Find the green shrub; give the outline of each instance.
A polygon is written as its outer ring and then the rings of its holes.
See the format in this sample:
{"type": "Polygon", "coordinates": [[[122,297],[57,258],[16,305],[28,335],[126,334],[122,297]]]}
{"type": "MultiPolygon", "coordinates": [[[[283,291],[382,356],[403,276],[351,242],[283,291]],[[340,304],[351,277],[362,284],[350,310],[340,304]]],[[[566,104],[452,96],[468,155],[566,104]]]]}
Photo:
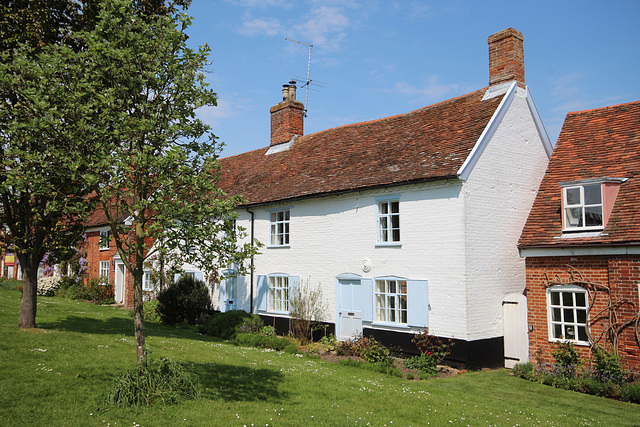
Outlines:
{"type": "Polygon", "coordinates": [[[296,344],[292,343],[290,343],[285,347],[283,351],[286,353],[291,354],[298,354],[298,348],[296,344]]]}
{"type": "Polygon", "coordinates": [[[57,291],[56,295],[75,300],[91,301],[100,304],[111,304],[115,302],[114,297],[114,285],[105,282],[104,279],[96,278],[89,279],[87,284],[80,282],[75,283],[72,279],[67,278],[62,281],[60,286],[57,291]]]}
{"type": "Polygon", "coordinates": [[[157,404],[167,404],[176,403],[184,399],[194,399],[199,396],[201,387],[198,378],[188,372],[179,364],[167,359],[156,361],[149,360],[145,366],[137,366],[119,375],[114,381],[113,386],[106,399],[108,405],[119,406],[135,406],[157,404]]]}
{"type": "Polygon", "coordinates": [[[407,372],[406,374],[406,378],[407,380],[411,380],[414,379],[414,373],[412,372],[407,372]]]}
{"type": "Polygon", "coordinates": [[[170,285],[158,294],[157,299],[159,303],[158,308],[163,323],[168,324],[174,324],[179,323],[195,325],[199,323],[211,309],[211,301],[208,288],[201,280],[197,280],[190,276],[183,275],[178,281],[170,285]]]}
{"type": "Polygon", "coordinates": [[[569,340],[562,342],[556,342],[553,354],[556,361],[555,367],[557,375],[568,378],[575,378],[577,369],[581,365],[581,360],[577,351],[569,340]]]}
{"type": "Polygon", "coordinates": [[[338,343],[336,350],[337,355],[346,356],[357,356],[370,363],[381,363],[387,366],[391,365],[393,361],[390,350],[384,346],[372,337],[363,337],[361,334],[351,339],[338,343]]]}
{"type": "Polygon", "coordinates": [[[445,357],[449,355],[454,344],[454,342],[450,339],[443,339],[434,335],[430,335],[426,329],[421,332],[414,335],[412,341],[420,351],[420,352],[428,355],[435,359],[436,365],[441,363],[445,357]]]}
{"type": "Polygon", "coordinates": [[[62,278],[59,276],[46,276],[38,278],[37,283],[37,294],[40,296],[54,296],[60,285],[62,278]]]}
{"type": "Polygon", "coordinates": [[[622,386],[620,396],[622,400],[635,403],[640,403],[640,383],[635,383],[631,384],[626,384],[622,386]]]}
{"type": "Polygon", "coordinates": [[[603,348],[595,344],[592,348],[592,365],[594,372],[594,376],[599,380],[603,382],[608,382],[610,381],[616,384],[620,384],[623,382],[626,375],[625,371],[621,365],[620,358],[617,354],[610,352],[603,348]]]}
{"type": "Polygon", "coordinates": [[[0,287],[1,287],[8,290],[16,290],[20,287],[21,287],[22,282],[16,279],[9,279],[2,277],[0,277],[0,287]]]}
{"type": "Polygon", "coordinates": [[[143,309],[144,317],[145,321],[150,321],[160,323],[161,321],[161,317],[159,313],[158,308],[159,303],[157,299],[151,299],[143,303],[143,309]]]}
{"type": "MultiPolygon", "coordinates": [[[[253,333],[246,333],[240,332],[236,334],[234,341],[237,345],[273,349],[277,351],[282,351],[291,346],[296,346],[286,337],[269,336],[253,333]]],[[[289,348],[289,353],[294,349],[289,348]]],[[[297,353],[297,346],[295,351],[297,353]]]]}
{"type": "Polygon", "coordinates": [[[533,365],[530,361],[526,363],[518,363],[514,366],[512,371],[515,376],[526,379],[532,379],[535,374],[533,365]]]}
{"type": "Polygon", "coordinates": [[[274,327],[269,325],[260,328],[258,333],[261,335],[269,337],[272,336],[276,336],[276,331],[274,327]]]}
{"type": "Polygon", "coordinates": [[[239,332],[248,333],[259,330],[258,325],[262,326],[262,320],[256,315],[240,310],[232,310],[224,313],[216,313],[212,316],[199,328],[200,332],[207,335],[219,337],[223,339],[232,339],[239,332]]]}
{"type": "Polygon", "coordinates": [[[404,367],[410,369],[415,369],[420,371],[422,376],[432,376],[437,375],[437,358],[432,355],[425,353],[420,354],[420,355],[409,358],[404,361],[404,367]]]}

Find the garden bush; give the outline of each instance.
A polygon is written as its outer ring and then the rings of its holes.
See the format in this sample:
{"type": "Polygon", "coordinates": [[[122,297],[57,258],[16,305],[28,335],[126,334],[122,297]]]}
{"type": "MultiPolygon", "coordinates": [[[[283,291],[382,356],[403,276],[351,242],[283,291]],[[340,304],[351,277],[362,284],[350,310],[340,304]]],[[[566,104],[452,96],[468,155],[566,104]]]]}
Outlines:
{"type": "Polygon", "coordinates": [[[581,364],[581,360],[577,351],[574,347],[572,343],[568,341],[556,342],[553,354],[556,361],[554,368],[557,372],[558,376],[569,378],[575,378],[577,369],[581,364]]]}
{"type": "Polygon", "coordinates": [[[259,316],[240,310],[233,310],[223,313],[216,313],[209,318],[198,330],[207,335],[219,337],[225,339],[232,339],[239,331],[249,333],[257,331],[262,327],[263,323],[259,316]]]}
{"type": "Polygon", "coordinates": [[[96,278],[92,278],[85,284],[81,282],[76,283],[71,279],[63,279],[56,295],[75,300],[91,301],[100,304],[111,304],[115,302],[114,297],[114,287],[112,284],[106,283],[104,279],[96,278]]]}
{"type": "Polygon", "coordinates": [[[357,356],[368,362],[375,363],[381,363],[390,366],[393,360],[390,350],[384,346],[372,337],[363,337],[362,335],[358,335],[351,339],[338,343],[336,349],[337,356],[357,356]]]}
{"type": "Polygon", "coordinates": [[[108,405],[119,406],[136,406],[158,404],[173,404],[185,399],[196,399],[200,394],[201,386],[197,377],[189,373],[180,364],[164,358],[158,361],[149,360],[142,366],[137,366],[119,375],[114,381],[113,386],[106,399],[108,405]]]}
{"type": "Polygon", "coordinates": [[[610,381],[616,384],[620,384],[624,381],[625,373],[620,361],[620,357],[616,354],[612,353],[597,345],[592,346],[592,366],[594,371],[594,375],[599,381],[606,382],[610,381]]]}
{"type": "Polygon", "coordinates": [[[439,364],[449,355],[454,344],[452,340],[448,339],[443,339],[439,337],[429,334],[426,329],[421,332],[414,335],[412,341],[421,353],[429,356],[435,361],[435,365],[439,364]]]}
{"type": "Polygon", "coordinates": [[[434,376],[438,374],[437,367],[437,359],[431,355],[425,353],[409,358],[404,361],[404,367],[408,369],[413,369],[417,370],[421,372],[421,376],[434,376]]]}
{"type": "Polygon", "coordinates": [[[208,288],[203,281],[195,279],[191,276],[184,275],[175,282],[160,292],[157,297],[159,304],[157,309],[164,324],[175,324],[180,323],[194,325],[200,323],[205,317],[211,309],[211,301],[208,288]]]}
{"type": "Polygon", "coordinates": [[[0,277],[0,287],[1,287],[8,290],[15,290],[22,286],[21,285],[22,282],[16,279],[9,279],[2,277],[0,277]]]}
{"type": "MultiPolygon", "coordinates": [[[[237,345],[242,346],[273,349],[277,351],[283,351],[288,348],[289,348],[287,352],[292,352],[293,349],[288,347],[296,345],[292,341],[285,337],[267,336],[255,333],[246,333],[240,332],[235,336],[234,341],[237,345]]],[[[295,351],[297,354],[297,345],[295,351]]]]}
{"type": "Polygon", "coordinates": [[[62,280],[60,276],[48,276],[44,277],[38,278],[37,283],[37,295],[42,296],[53,296],[56,292],[60,286],[62,280]]]}
{"type": "Polygon", "coordinates": [[[150,321],[160,323],[161,321],[161,317],[158,310],[158,306],[159,304],[157,299],[152,299],[144,302],[143,305],[143,309],[144,317],[145,321],[150,321]]]}

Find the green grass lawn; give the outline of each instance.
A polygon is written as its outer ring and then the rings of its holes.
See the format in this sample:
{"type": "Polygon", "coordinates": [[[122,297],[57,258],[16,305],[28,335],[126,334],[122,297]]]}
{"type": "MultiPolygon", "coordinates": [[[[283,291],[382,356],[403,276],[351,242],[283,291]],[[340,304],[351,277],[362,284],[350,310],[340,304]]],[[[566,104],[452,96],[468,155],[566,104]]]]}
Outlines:
{"type": "Polygon", "coordinates": [[[153,358],[167,357],[186,363],[189,370],[199,375],[204,388],[200,399],[174,405],[126,409],[105,407],[103,401],[116,373],[135,364],[135,350],[132,318],[121,308],[100,306],[53,297],[39,297],[37,322],[40,329],[25,331],[17,329],[20,292],[0,289],[0,424],[9,426],[34,425],[170,426],[179,425],[262,426],[353,425],[357,426],[492,425],[507,426],[640,425],[640,406],[543,386],[511,376],[507,370],[472,372],[450,378],[421,381],[411,381],[299,356],[236,346],[183,329],[172,328],[153,323],[146,323],[147,341],[153,358]]]}

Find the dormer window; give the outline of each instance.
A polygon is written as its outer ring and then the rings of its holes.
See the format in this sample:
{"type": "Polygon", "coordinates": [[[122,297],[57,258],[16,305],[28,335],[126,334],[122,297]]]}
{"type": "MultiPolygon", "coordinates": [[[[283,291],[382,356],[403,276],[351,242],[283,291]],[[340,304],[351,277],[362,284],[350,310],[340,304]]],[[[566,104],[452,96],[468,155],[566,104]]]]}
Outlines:
{"type": "Polygon", "coordinates": [[[565,229],[586,229],[603,228],[603,222],[602,187],[600,183],[587,185],[564,187],[564,221],[565,229]]]}
{"type": "Polygon", "coordinates": [[[600,178],[580,181],[563,182],[559,183],[562,188],[563,220],[563,231],[601,230],[605,226],[612,211],[613,207],[620,185],[625,179],[611,178],[600,178]]]}

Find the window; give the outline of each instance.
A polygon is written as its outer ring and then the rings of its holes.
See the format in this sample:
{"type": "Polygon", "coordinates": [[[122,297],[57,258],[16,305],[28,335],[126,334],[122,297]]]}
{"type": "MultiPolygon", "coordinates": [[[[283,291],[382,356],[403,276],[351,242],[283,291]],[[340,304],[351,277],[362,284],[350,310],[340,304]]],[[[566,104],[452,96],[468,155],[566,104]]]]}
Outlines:
{"type": "Polygon", "coordinates": [[[289,311],[289,276],[269,276],[268,281],[268,311],[275,312],[283,312],[285,313],[289,311]]]}
{"type": "Polygon", "coordinates": [[[104,230],[100,231],[100,239],[99,246],[100,250],[102,250],[109,249],[110,245],[110,234],[109,230],[104,230]]]}
{"type": "Polygon", "coordinates": [[[548,302],[549,328],[549,336],[550,340],[566,340],[578,343],[588,344],[588,338],[586,333],[587,313],[587,294],[585,290],[577,286],[558,286],[550,288],[547,293],[548,302]]]}
{"type": "Polygon", "coordinates": [[[100,261],[100,270],[99,275],[102,279],[103,277],[108,279],[109,275],[109,270],[110,262],[108,261],[100,261]]]}
{"type": "Polygon", "coordinates": [[[151,279],[151,272],[149,271],[144,271],[143,278],[143,290],[146,291],[153,291],[154,289],[151,279]]]}
{"type": "Polygon", "coordinates": [[[399,202],[398,200],[382,200],[378,202],[378,213],[377,217],[378,233],[378,243],[400,243],[400,225],[399,202]]]}
{"type": "Polygon", "coordinates": [[[407,280],[397,280],[377,279],[375,282],[375,293],[374,297],[375,305],[375,322],[381,322],[390,323],[407,324],[407,280]]]}
{"type": "Polygon", "coordinates": [[[564,229],[597,229],[603,227],[603,208],[602,185],[599,183],[573,186],[568,186],[563,188],[564,213],[564,229]]]}
{"type": "Polygon", "coordinates": [[[270,217],[270,246],[289,246],[289,234],[290,210],[283,210],[281,211],[271,212],[270,217]]]}

